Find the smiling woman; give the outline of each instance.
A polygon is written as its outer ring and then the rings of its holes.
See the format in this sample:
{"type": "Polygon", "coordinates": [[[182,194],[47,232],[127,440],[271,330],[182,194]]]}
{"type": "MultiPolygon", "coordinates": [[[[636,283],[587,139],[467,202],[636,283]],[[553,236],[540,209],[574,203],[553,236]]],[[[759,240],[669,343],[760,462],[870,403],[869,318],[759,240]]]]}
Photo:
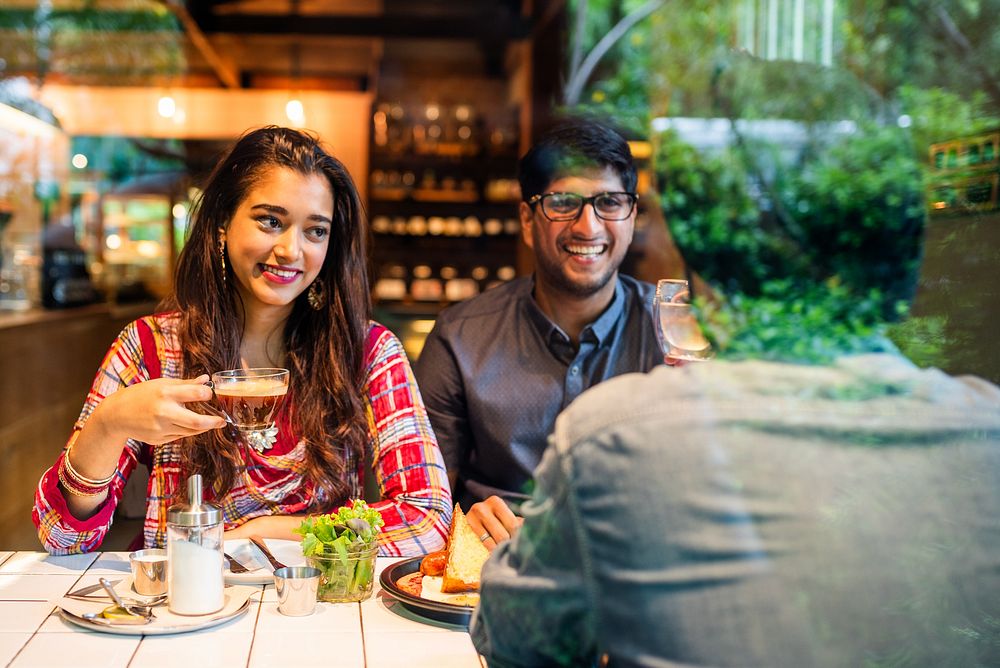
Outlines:
{"type": "Polygon", "coordinates": [[[326,256],[332,224],[333,196],[330,184],[325,178],[315,174],[306,175],[287,167],[274,167],[264,173],[237,210],[228,227],[220,232],[243,303],[246,309],[274,309],[287,317],[296,298],[316,280],[326,256]]]}
{"type": "Polygon", "coordinates": [[[196,472],[213,483],[204,495],[221,506],[229,537],[293,538],[303,514],[329,511],[361,495],[365,458],[372,460],[382,501],[372,506],[386,518],[379,545],[383,554],[408,556],[442,546],[451,511],[451,497],[441,457],[401,344],[387,329],[371,321],[366,266],[366,227],[356,189],[346,169],[308,134],[270,126],[245,134],[210,174],[178,264],[175,291],[163,312],[128,325],[108,352],[65,450],[39,482],[33,515],[42,543],[53,553],[88,551],[101,545],[128,476],[139,461],[151,464],[143,539],[145,547],[163,546],[166,512],[183,479],[196,472]],[[225,430],[223,419],[201,412],[213,394],[205,384],[212,371],[263,366],[286,368],[291,372],[287,400],[275,418],[276,438],[257,452],[225,430]]]}

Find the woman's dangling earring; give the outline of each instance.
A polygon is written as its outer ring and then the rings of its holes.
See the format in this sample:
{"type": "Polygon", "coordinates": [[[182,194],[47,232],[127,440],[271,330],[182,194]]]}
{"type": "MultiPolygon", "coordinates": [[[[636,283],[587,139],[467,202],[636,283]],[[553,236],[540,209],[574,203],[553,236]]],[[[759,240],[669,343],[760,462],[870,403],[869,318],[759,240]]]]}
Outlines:
{"type": "Polygon", "coordinates": [[[325,303],[325,294],[322,285],[317,278],[310,286],[307,292],[307,300],[310,306],[315,310],[321,310],[325,303]]]}
{"type": "Polygon", "coordinates": [[[225,257],[226,253],[226,242],[224,236],[224,232],[220,227],[219,233],[220,233],[218,245],[221,264],[221,275],[224,285],[227,281],[226,274],[227,273],[226,266],[226,261],[225,257]]]}

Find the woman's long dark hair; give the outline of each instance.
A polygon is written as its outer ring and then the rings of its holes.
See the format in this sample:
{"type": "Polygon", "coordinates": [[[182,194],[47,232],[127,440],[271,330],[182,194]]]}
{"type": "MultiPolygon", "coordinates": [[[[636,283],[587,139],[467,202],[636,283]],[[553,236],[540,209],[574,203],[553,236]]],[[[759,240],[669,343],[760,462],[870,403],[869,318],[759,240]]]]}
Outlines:
{"type": "MultiPolygon", "coordinates": [[[[305,440],[305,477],[315,488],[314,510],[323,511],[344,501],[351,490],[347,474],[360,461],[369,436],[361,396],[365,380],[364,353],[371,312],[367,272],[367,228],[357,189],[343,164],[323,150],[317,139],[296,130],[271,126],[250,131],[241,137],[211,173],[194,214],[186,243],[179,257],[173,295],[168,300],[169,307],[179,312],[179,338],[185,377],[239,367],[243,320],[242,302],[235,285],[238,280],[220,254],[220,231],[227,228],[241,202],[269,169],[280,167],[326,178],[332,188],[334,207],[327,254],[317,279],[327,300],[319,311],[308,305],[305,292],[297,299],[284,329],[285,365],[290,371],[290,422],[294,435],[305,440]]],[[[185,472],[198,472],[211,481],[217,498],[228,494],[245,464],[240,445],[228,438],[220,429],[190,439],[183,451],[185,472]]]]}

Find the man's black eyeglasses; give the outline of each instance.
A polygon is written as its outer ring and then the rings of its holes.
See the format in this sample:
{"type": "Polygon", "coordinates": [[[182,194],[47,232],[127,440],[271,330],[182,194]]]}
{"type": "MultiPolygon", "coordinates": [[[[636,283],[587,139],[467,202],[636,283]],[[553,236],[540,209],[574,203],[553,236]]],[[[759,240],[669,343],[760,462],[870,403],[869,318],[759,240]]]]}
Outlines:
{"type": "Polygon", "coordinates": [[[543,216],[552,221],[565,221],[576,220],[580,215],[585,205],[591,204],[598,218],[607,221],[619,221],[628,218],[635,206],[637,199],[636,193],[620,192],[604,192],[587,197],[574,193],[556,192],[537,194],[526,201],[532,207],[540,203],[543,216]]]}

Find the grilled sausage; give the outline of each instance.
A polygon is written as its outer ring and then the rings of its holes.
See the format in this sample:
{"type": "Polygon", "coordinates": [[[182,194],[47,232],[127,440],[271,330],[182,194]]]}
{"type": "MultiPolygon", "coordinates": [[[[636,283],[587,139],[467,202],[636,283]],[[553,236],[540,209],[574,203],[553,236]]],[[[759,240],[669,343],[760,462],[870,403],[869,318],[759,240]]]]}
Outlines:
{"type": "Polygon", "coordinates": [[[420,572],[425,575],[434,576],[442,576],[444,572],[447,561],[447,550],[443,550],[426,555],[422,560],[420,566],[420,572]]]}

